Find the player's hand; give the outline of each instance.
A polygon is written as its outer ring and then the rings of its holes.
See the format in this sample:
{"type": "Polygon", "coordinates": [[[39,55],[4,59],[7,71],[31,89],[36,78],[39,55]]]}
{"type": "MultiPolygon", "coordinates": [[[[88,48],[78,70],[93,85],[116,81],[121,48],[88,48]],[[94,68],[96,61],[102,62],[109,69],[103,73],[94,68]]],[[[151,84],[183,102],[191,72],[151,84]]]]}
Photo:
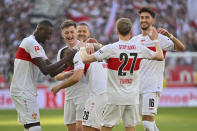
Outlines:
{"type": "Polygon", "coordinates": [[[55,96],[56,96],[56,95],[59,91],[60,90],[58,86],[56,86],[51,89],[51,90],[55,96]]]}
{"type": "Polygon", "coordinates": [[[89,43],[98,43],[96,39],[94,38],[89,38],[84,42],[89,43]]]}
{"type": "Polygon", "coordinates": [[[64,53],[63,57],[64,55],[63,59],[65,59],[65,64],[69,66],[70,68],[73,64],[73,59],[77,51],[77,50],[67,48],[65,52],[64,50],[64,53]]]}
{"type": "Polygon", "coordinates": [[[85,47],[86,46],[85,42],[82,41],[81,40],[77,46],[78,46],[78,49],[82,48],[80,47],[85,47]]]}
{"type": "Polygon", "coordinates": [[[158,27],[157,32],[164,35],[168,37],[170,37],[171,34],[165,29],[161,28],[159,28],[158,27]]]}
{"type": "Polygon", "coordinates": [[[94,48],[93,43],[86,43],[86,51],[88,55],[89,53],[89,55],[94,53],[94,48]]]}
{"type": "Polygon", "coordinates": [[[151,40],[155,40],[158,39],[158,34],[157,30],[153,27],[151,27],[149,32],[147,33],[148,35],[151,40]]]}

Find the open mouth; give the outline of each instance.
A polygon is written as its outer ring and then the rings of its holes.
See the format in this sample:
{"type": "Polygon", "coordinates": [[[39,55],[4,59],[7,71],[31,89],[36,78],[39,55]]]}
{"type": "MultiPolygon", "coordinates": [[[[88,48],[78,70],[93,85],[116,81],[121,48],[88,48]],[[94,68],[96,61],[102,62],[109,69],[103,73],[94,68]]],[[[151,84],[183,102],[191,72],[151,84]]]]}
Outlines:
{"type": "Polygon", "coordinates": [[[148,26],[148,23],[144,22],[140,24],[142,25],[140,26],[148,26]]]}
{"type": "Polygon", "coordinates": [[[68,41],[72,41],[74,39],[72,38],[67,38],[68,41]]]}

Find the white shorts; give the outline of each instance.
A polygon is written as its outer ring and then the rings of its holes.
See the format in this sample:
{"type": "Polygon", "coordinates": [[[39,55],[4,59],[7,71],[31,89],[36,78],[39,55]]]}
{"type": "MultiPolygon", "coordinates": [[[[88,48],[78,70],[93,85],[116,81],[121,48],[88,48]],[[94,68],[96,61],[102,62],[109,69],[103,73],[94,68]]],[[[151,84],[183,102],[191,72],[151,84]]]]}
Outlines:
{"type": "Polygon", "coordinates": [[[106,104],[106,98],[105,94],[100,94],[102,95],[90,96],[86,102],[83,116],[83,120],[82,125],[83,125],[95,128],[100,129],[102,118],[103,111],[106,104]]]}
{"type": "Polygon", "coordinates": [[[158,103],[159,103],[160,93],[156,92],[151,92],[153,93],[148,93],[140,94],[140,105],[139,110],[140,108],[140,113],[141,115],[145,115],[154,116],[156,113],[157,115],[158,103]]]}
{"type": "Polygon", "coordinates": [[[30,94],[28,96],[22,95],[24,96],[12,96],[12,99],[15,105],[16,110],[18,115],[18,123],[23,124],[28,124],[33,123],[40,122],[40,118],[39,107],[37,103],[37,97],[30,94]]]}
{"type": "Polygon", "coordinates": [[[123,125],[126,127],[132,127],[138,125],[136,124],[140,124],[139,107],[139,105],[117,105],[107,104],[105,108],[104,107],[103,118],[101,125],[107,127],[112,127],[119,124],[121,117],[123,121],[123,125]]]}
{"type": "Polygon", "coordinates": [[[64,124],[73,124],[77,122],[78,121],[82,121],[84,108],[85,107],[85,103],[88,97],[89,96],[82,96],[84,97],[79,97],[67,100],[65,100],[64,107],[64,124]]]}

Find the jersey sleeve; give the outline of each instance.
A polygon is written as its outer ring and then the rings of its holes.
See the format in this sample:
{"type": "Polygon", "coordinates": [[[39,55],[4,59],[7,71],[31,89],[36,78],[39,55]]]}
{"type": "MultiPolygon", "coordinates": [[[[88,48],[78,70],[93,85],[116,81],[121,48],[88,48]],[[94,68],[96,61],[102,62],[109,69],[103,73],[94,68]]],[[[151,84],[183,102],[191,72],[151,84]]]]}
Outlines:
{"type": "Polygon", "coordinates": [[[41,57],[45,59],[47,59],[46,55],[41,45],[36,42],[36,41],[31,40],[27,40],[25,41],[26,45],[26,48],[28,52],[32,59],[34,58],[41,57]]]}
{"type": "Polygon", "coordinates": [[[153,59],[155,55],[155,52],[142,45],[138,47],[140,48],[139,56],[140,58],[149,59],[153,59]]]}
{"type": "Polygon", "coordinates": [[[113,51],[112,46],[112,44],[108,44],[110,45],[107,45],[103,47],[96,52],[94,54],[95,58],[96,56],[97,61],[103,61],[101,60],[107,59],[111,56],[109,55],[112,55],[113,51]]]}
{"type": "Polygon", "coordinates": [[[159,38],[160,44],[163,50],[168,51],[173,51],[174,49],[174,44],[172,40],[171,40],[166,36],[159,34],[159,38]]]}
{"type": "Polygon", "coordinates": [[[74,66],[74,71],[77,70],[84,69],[85,65],[83,63],[80,55],[80,51],[78,51],[75,55],[73,60],[74,66]]]}

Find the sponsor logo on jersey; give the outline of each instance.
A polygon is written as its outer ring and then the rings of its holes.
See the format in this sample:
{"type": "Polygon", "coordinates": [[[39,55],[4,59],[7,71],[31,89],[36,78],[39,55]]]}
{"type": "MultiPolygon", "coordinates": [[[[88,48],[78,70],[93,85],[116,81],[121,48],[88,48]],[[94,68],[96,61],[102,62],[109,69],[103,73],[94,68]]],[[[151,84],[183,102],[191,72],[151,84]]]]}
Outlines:
{"type": "Polygon", "coordinates": [[[38,46],[34,46],[35,51],[39,51],[40,49],[40,47],[38,46]]]}

